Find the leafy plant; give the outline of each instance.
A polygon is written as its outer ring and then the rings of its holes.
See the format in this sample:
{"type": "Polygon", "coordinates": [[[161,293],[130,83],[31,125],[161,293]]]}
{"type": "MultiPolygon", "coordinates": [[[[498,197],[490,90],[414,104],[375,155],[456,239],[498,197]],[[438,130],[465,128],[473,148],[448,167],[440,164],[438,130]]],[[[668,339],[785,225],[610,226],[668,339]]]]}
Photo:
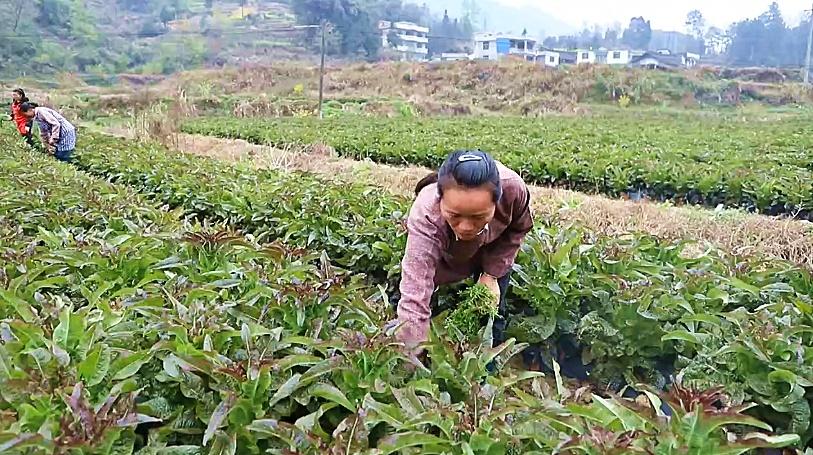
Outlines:
{"type": "Polygon", "coordinates": [[[455,309],[449,314],[444,323],[447,331],[455,336],[456,339],[461,342],[473,339],[481,331],[484,322],[491,318],[497,318],[498,308],[494,296],[486,286],[481,284],[476,284],[469,287],[460,294],[460,301],[455,309]]]}
{"type": "Polygon", "coordinates": [[[804,115],[774,120],[745,120],[724,116],[651,114],[643,124],[638,113],[621,111],[615,115],[596,115],[588,122],[576,117],[556,117],[540,120],[512,117],[423,119],[349,118],[332,118],[320,123],[313,119],[269,119],[198,118],[181,125],[185,132],[243,139],[256,143],[277,146],[318,143],[330,145],[342,156],[397,165],[408,163],[437,168],[449,151],[462,148],[479,148],[493,153],[501,162],[518,171],[530,182],[610,195],[616,197],[636,193],[657,201],[672,200],[715,207],[719,205],[742,208],[772,215],[785,214],[809,218],[811,209],[810,158],[798,149],[809,119],[804,115]],[[788,144],[787,137],[794,137],[797,144],[788,144]],[[753,150],[765,151],[754,155],[753,150]]]}
{"type": "MultiPolygon", "coordinates": [[[[0,249],[6,258],[0,276],[0,423],[0,447],[13,453],[39,453],[70,448],[84,453],[185,451],[324,453],[332,449],[370,454],[382,451],[428,453],[551,453],[572,438],[593,434],[598,441],[626,442],[628,432],[680,434],[646,422],[649,415],[640,410],[630,430],[602,417],[625,403],[597,395],[589,412],[578,407],[585,391],[569,391],[552,360],[555,383],[536,372],[515,371],[508,362],[528,345],[512,340],[494,347],[489,323],[467,347],[452,341],[442,324],[433,324],[427,363],[409,372],[410,361],[383,327],[389,315],[380,309],[380,289],[370,284],[384,281],[400,256],[405,203],[362,187],[336,187],[311,177],[236,168],[117,140],[98,138],[98,148],[77,154],[81,166],[118,183],[109,183],[6,142],[0,142],[7,152],[0,157],[0,249]],[[152,202],[118,185],[125,182],[144,192],[152,202]]],[[[555,325],[545,342],[564,334],[581,338],[594,367],[620,373],[630,385],[642,379],[635,365],[654,365],[662,356],[679,356],[688,376],[710,358],[720,361],[705,377],[716,381],[715,370],[724,372],[723,386],[759,403],[748,411],[785,429],[781,419],[798,419],[798,389],[807,390],[804,354],[789,363],[787,354],[807,348],[809,274],[778,262],[744,262],[712,252],[691,259],[682,254],[683,246],[646,237],[596,238],[586,232],[542,226],[526,241],[515,277],[522,296],[511,296],[512,307],[554,308],[555,325]],[[765,321],[765,310],[780,324],[788,339],[751,332],[765,321]],[[752,359],[736,349],[736,343],[759,346],[752,359]],[[769,389],[754,381],[750,372],[768,372],[769,389]],[[728,340],[731,349],[713,355],[728,340]]],[[[760,436],[748,444],[789,445],[797,439],[760,436]]],[[[723,448],[728,439],[717,424],[707,439],[723,448]]]]}

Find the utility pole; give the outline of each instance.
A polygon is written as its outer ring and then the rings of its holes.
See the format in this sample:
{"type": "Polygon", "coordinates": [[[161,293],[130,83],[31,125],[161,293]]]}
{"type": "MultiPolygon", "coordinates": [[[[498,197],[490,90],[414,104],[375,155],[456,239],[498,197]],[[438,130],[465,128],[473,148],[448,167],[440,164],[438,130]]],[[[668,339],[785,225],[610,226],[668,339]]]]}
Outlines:
{"type": "Polygon", "coordinates": [[[813,7],[811,10],[810,23],[811,21],[810,33],[808,39],[806,59],[804,73],[804,83],[808,84],[810,79],[809,77],[811,62],[811,49],[813,46],[813,7]]]}
{"type": "Polygon", "coordinates": [[[318,105],[319,118],[322,120],[323,116],[324,82],[325,66],[326,47],[326,43],[327,21],[323,20],[321,24],[321,60],[320,67],[319,90],[319,107],[318,105]]]}

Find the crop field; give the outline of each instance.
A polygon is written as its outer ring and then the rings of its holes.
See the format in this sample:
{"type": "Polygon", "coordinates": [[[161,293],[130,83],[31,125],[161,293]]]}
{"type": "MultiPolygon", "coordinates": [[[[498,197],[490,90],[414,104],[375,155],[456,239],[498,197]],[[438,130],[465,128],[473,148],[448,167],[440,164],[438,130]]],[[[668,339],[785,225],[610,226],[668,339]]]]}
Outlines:
{"type": "Polygon", "coordinates": [[[413,164],[436,167],[450,150],[461,148],[479,148],[491,152],[508,166],[518,170],[529,182],[621,197],[641,197],[662,201],[741,208],[770,215],[787,214],[810,220],[813,206],[813,154],[807,129],[811,119],[808,114],[794,114],[777,118],[741,117],[734,115],[665,114],[649,115],[643,122],[639,113],[632,112],[579,117],[552,116],[540,119],[513,117],[453,118],[398,118],[348,117],[327,119],[321,122],[312,118],[258,119],[206,118],[192,120],[182,125],[185,132],[243,139],[256,143],[274,145],[324,143],[334,148],[341,155],[353,158],[367,158],[387,164],[413,164]]]}
{"type": "Polygon", "coordinates": [[[85,133],[73,167],[0,138],[0,453],[61,453],[224,454],[287,453],[598,454],[613,446],[629,453],[747,453],[758,447],[804,447],[811,440],[810,402],[813,391],[813,276],[789,263],[732,257],[713,250],[697,257],[686,254],[684,244],[643,236],[605,237],[583,229],[538,223],[518,258],[507,343],[492,347],[488,327],[478,334],[472,321],[480,314],[475,291],[447,295],[451,300],[468,297],[451,317],[436,316],[425,364],[416,364],[401,352],[391,335],[393,313],[385,297],[394,284],[405,239],[403,221],[411,202],[362,185],[340,185],[305,174],[253,169],[168,151],[162,147],[85,133]],[[538,346],[545,373],[520,369],[511,360],[531,343],[538,346]],[[577,382],[559,373],[575,362],[587,365],[591,377],[577,382]],[[563,339],[578,347],[575,352],[553,352],[563,339]],[[626,386],[645,392],[633,401],[626,386]]]}

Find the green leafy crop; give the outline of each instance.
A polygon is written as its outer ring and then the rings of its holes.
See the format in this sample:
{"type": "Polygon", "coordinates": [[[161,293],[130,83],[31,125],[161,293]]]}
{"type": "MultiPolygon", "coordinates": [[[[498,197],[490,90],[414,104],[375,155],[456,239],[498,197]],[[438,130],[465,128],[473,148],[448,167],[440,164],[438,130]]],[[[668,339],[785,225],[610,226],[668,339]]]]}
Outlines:
{"type": "MultiPolygon", "coordinates": [[[[387,281],[403,251],[403,218],[409,203],[365,187],[338,185],[305,175],[260,171],[172,153],[159,147],[86,134],[76,160],[82,171],[0,140],[0,316],[0,451],[12,453],[301,453],[551,453],[571,440],[590,445],[589,436],[638,431],[638,445],[662,434],[665,448],[696,437],[685,430],[702,427],[703,447],[724,447],[734,439],[748,447],[789,446],[804,435],[774,436],[783,432],[801,431],[810,383],[810,274],[782,262],[732,258],[717,252],[688,256],[682,243],[665,242],[646,236],[598,237],[574,227],[539,226],[527,239],[517,264],[509,307],[533,309],[534,342],[572,335],[585,347],[584,359],[633,381],[648,379],[635,368],[673,355],[686,378],[719,381],[728,393],[726,405],[756,402],[749,412],[764,420],[697,420],[691,411],[673,429],[643,410],[622,411],[630,403],[599,391],[588,401],[560,378],[512,369],[507,361],[528,346],[519,339],[493,347],[487,322],[480,343],[455,343],[440,324],[433,324],[427,364],[417,365],[383,327],[392,316],[383,306],[380,284],[387,281]],[[740,424],[763,428],[767,435],[733,437],[740,424]]],[[[514,312],[511,322],[525,318],[525,312],[514,312]]]]}
{"type": "Polygon", "coordinates": [[[457,306],[447,317],[444,324],[447,330],[462,342],[473,339],[481,333],[485,322],[490,318],[497,318],[498,308],[496,298],[484,284],[476,284],[464,290],[460,295],[460,301],[457,306]]]}
{"type": "Polygon", "coordinates": [[[450,150],[462,148],[477,148],[489,151],[505,164],[519,172],[530,182],[618,196],[637,195],[658,201],[671,200],[714,207],[721,205],[746,209],[774,215],[784,213],[807,217],[813,208],[811,160],[805,149],[811,145],[806,130],[811,118],[804,114],[778,119],[742,119],[736,116],[682,115],[651,114],[644,123],[638,112],[593,116],[586,119],[578,117],[546,117],[541,120],[521,117],[396,119],[365,117],[318,120],[305,118],[262,119],[207,118],[194,120],[182,126],[186,132],[244,139],[252,142],[277,146],[317,143],[329,144],[342,156],[397,165],[408,163],[437,168],[450,150]]]}

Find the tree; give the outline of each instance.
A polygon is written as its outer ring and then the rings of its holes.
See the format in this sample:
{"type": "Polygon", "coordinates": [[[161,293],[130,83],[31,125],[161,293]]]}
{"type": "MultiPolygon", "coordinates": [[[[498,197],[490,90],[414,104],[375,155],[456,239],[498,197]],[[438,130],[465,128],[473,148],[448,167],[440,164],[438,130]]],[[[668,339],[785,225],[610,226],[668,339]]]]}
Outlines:
{"type": "Polygon", "coordinates": [[[782,17],[781,12],[777,3],[773,2],[767,11],[761,15],[759,19],[762,23],[764,27],[763,37],[759,47],[761,55],[761,64],[769,66],[780,66],[782,59],[781,51],[784,46],[784,40],[787,29],[786,25],[782,17]]]}
{"type": "Polygon", "coordinates": [[[435,37],[429,40],[429,51],[430,55],[436,55],[447,52],[458,52],[465,51],[468,43],[471,41],[472,33],[472,26],[466,21],[462,21],[457,18],[451,19],[445,10],[443,17],[439,19],[435,18],[430,24],[430,29],[435,37]]]}
{"type": "Polygon", "coordinates": [[[476,0],[463,0],[462,2],[463,20],[473,25],[478,24],[480,19],[481,11],[480,7],[476,0]]]}
{"type": "Polygon", "coordinates": [[[687,31],[694,40],[693,44],[688,47],[691,51],[701,55],[705,54],[705,48],[706,48],[704,35],[706,30],[706,21],[702,14],[699,10],[693,10],[688,13],[686,23],[687,31]]]}
{"type": "Polygon", "coordinates": [[[66,27],[71,13],[71,3],[67,0],[39,0],[38,4],[39,13],[37,17],[37,21],[41,26],[58,28],[56,27],[66,27]]]}
{"type": "Polygon", "coordinates": [[[0,40],[0,69],[10,70],[14,74],[20,73],[30,67],[30,61],[38,54],[41,44],[41,38],[38,32],[34,37],[30,34],[37,29],[33,19],[36,15],[37,9],[32,2],[15,0],[12,9],[8,10],[0,9],[0,35],[6,35],[4,39],[0,40]]]}
{"type": "Polygon", "coordinates": [[[710,27],[707,31],[704,37],[704,40],[706,44],[706,54],[717,55],[725,53],[727,48],[730,43],[730,39],[726,33],[721,29],[717,27],[710,27]]]}
{"type": "Polygon", "coordinates": [[[17,31],[24,8],[27,3],[29,3],[28,0],[15,0],[13,6],[13,24],[12,31],[15,32],[17,31]]]}
{"type": "Polygon", "coordinates": [[[628,28],[623,32],[622,41],[625,45],[638,49],[648,49],[652,36],[651,22],[646,20],[642,17],[634,17],[631,20],[628,28]]]}
{"type": "Polygon", "coordinates": [[[765,29],[763,22],[757,19],[749,19],[737,23],[732,26],[729,32],[731,39],[731,44],[728,50],[728,56],[731,63],[735,65],[744,66],[760,64],[759,53],[765,29]]]}
{"type": "Polygon", "coordinates": [[[609,29],[605,32],[604,39],[604,45],[609,48],[612,48],[617,46],[619,39],[619,33],[617,30],[609,29]]]}
{"type": "Polygon", "coordinates": [[[687,14],[687,18],[685,23],[687,27],[688,33],[697,38],[701,38],[704,34],[706,29],[706,21],[702,13],[698,10],[692,10],[687,14]]]}
{"type": "MultiPolygon", "coordinates": [[[[377,34],[377,29],[364,9],[354,0],[298,0],[291,5],[299,23],[306,24],[318,24],[326,21],[333,25],[333,34],[338,38],[339,47],[336,51],[344,55],[351,55],[360,51],[364,48],[371,48],[373,52],[367,52],[368,56],[372,57],[377,54],[378,48],[372,49],[371,43],[366,43],[367,36],[377,34]]],[[[318,48],[318,40],[314,39],[318,32],[310,30],[309,41],[318,48]]],[[[382,44],[379,36],[377,37],[378,47],[382,44]]]]}
{"type": "Polygon", "coordinates": [[[411,22],[423,25],[430,25],[431,17],[428,7],[424,3],[423,7],[413,3],[400,4],[400,0],[398,0],[389,17],[394,20],[411,22]]]}
{"type": "Polygon", "coordinates": [[[162,24],[166,27],[168,26],[168,23],[176,19],[176,10],[172,6],[166,5],[160,10],[159,16],[162,24]]]}
{"type": "Polygon", "coordinates": [[[775,1],[763,14],[756,18],[744,20],[734,24],[729,30],[730,44],[727,49],[727,57],[731,64],[741,66],[768,66],[799,65],[806,48],[806,32],[800,26],[789,30],[784,22],[778,5],[775,1]]]}

